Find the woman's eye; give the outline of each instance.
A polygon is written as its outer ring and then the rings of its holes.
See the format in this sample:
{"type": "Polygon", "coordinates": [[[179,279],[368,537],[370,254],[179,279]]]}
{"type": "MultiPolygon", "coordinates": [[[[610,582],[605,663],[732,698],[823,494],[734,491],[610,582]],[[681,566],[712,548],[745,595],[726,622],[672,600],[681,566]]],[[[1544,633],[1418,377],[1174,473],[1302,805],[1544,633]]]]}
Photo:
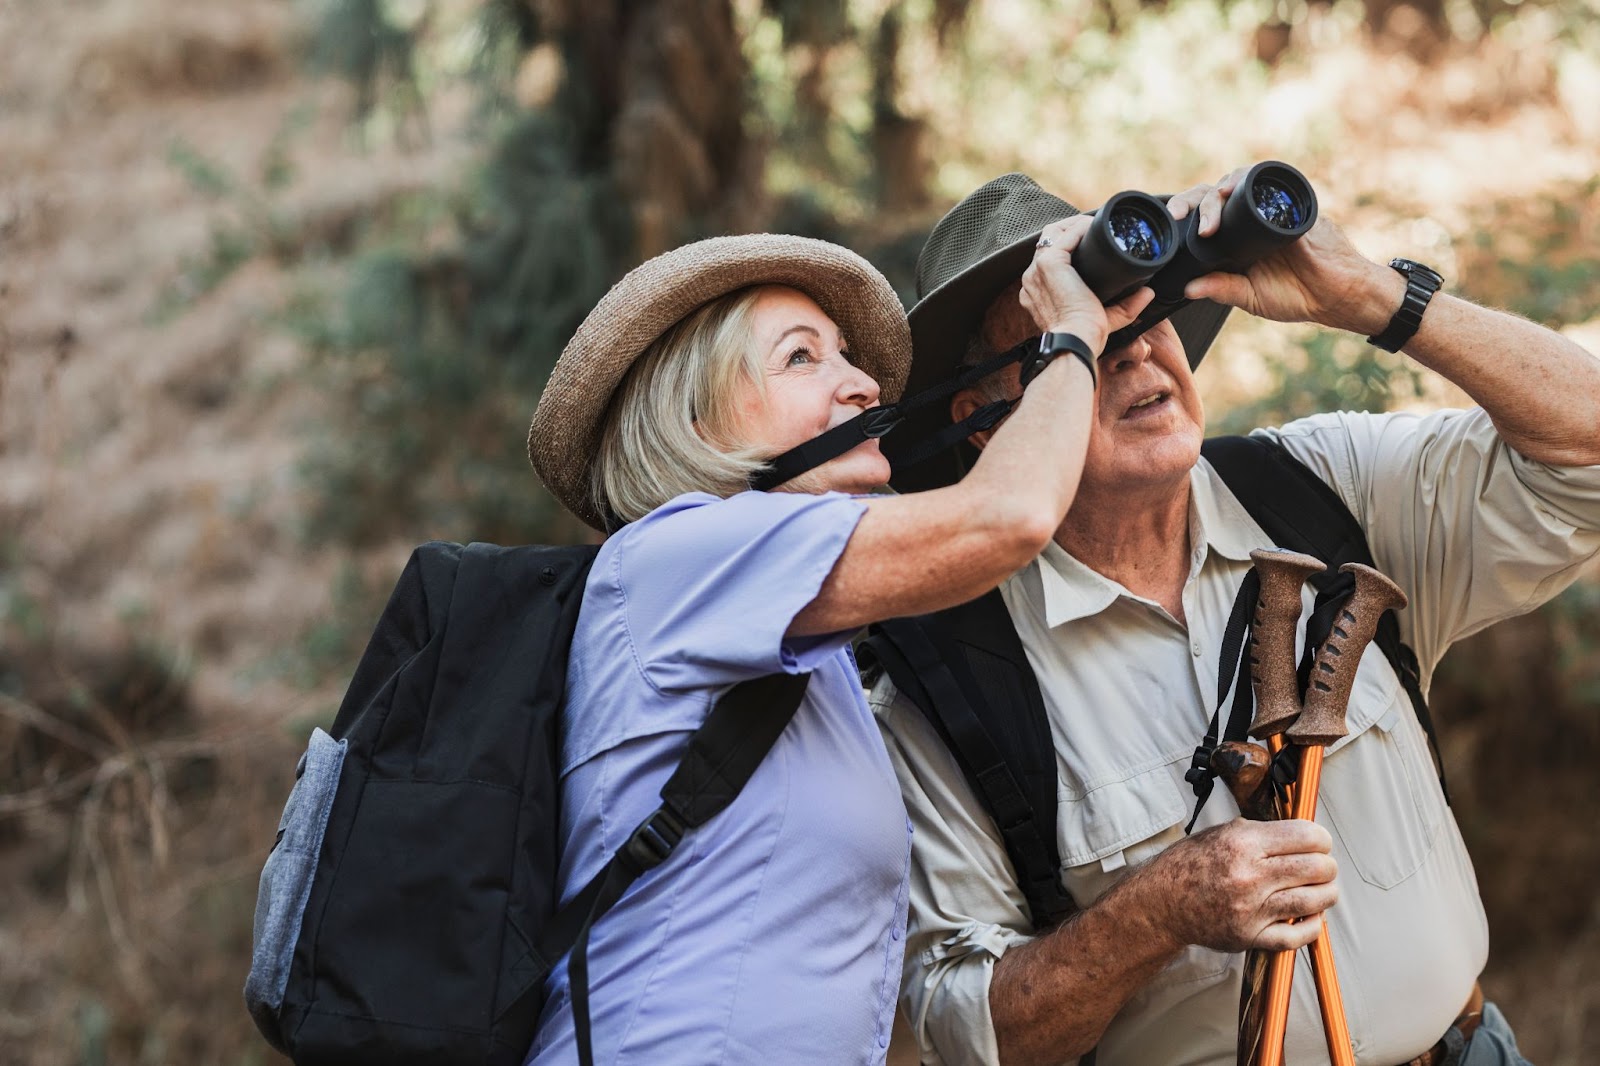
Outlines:
{"type": "Polygon", "coordinates": [[[799,348],[790,353],[786,361],[786,366],[794,366],[811,360],[811,353],[809,349],[803,348],[799,348]]]}

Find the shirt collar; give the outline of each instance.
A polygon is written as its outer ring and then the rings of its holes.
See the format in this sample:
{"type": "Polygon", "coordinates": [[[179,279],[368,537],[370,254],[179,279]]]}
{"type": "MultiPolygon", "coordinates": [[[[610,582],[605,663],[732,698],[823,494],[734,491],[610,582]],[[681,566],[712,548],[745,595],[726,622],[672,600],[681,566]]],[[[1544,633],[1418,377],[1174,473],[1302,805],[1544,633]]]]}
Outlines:
{"type": "MultiPolygon", "coordinates": [[[[1190,472],[1190,524],[1191,544],[1200,545],[1222,557],[1234,561],[1248,561],[1252,550],[1270,545],[1264,534],[1224,484],[1209,463],[1202,458],[1190,472]]],[[[1033,564],[1039,573],[1046,625],[1051,628],[1102,612],[1119,598],[1134,598],[1123,586],[1091,569],[1051,541],[1033,564]]],[[[1203,554],[1194,561],[1191,578],[1205,561],[1203,554]]]]}

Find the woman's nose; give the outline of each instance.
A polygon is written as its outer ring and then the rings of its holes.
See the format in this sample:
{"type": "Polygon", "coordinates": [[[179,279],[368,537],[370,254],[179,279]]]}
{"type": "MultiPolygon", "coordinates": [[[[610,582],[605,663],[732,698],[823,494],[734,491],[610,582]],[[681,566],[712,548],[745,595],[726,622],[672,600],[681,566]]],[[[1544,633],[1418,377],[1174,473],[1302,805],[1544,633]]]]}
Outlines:
{"type": "Polygon", "coordinates": [[[840,385],[837,395],[840,402],[863,407],[872,406],[880,397],[880,388],[876,380],[854,365],[850,365],[840,385]]]}

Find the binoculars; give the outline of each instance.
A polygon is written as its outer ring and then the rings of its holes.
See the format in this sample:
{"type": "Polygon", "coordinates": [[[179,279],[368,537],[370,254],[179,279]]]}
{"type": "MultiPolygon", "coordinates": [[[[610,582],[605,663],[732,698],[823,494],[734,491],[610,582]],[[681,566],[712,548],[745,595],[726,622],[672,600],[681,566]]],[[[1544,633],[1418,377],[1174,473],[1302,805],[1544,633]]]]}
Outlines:
{"type": "Polygon", "coordinates": [[[1198,210],[1174,221],[1162,200],[1142,192],[1124,191],[1110,198],[1096,213],[1092,225],[1072,256],[1074,268],[1102,303],[1111,304],[1147,284],[1156,296],[1136,320],[1110,336],[1107,351],[1125,345],[1190,302],[1182,293],[1189,280],[1217,271],[1242,273],[1258,260],[1306,234],[1317,219],[1317,200],[1311,185],[1297,169],[1282,162],[1268,161],[1254,165],[1225,202],[1218,231],[1208,238],[1198,235],[1198,210]]]}

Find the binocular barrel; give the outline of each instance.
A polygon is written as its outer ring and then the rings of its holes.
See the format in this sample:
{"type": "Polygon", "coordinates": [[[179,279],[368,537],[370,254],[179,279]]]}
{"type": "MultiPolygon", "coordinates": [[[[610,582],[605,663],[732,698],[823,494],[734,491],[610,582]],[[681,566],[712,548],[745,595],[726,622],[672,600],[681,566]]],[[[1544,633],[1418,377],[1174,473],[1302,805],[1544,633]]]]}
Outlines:
{"type": "Polygon", "coordinates": [[[1190,302],[1182,293],[1192,279],[1217,271],[1243,273],[1257,261],[1303,236],[1316,222],[1318,201],[1310,183],[1295,167],[1273,160],[1254,165],[1225,202],[1218,231],[1210,237],[1199,236],[1197,210],[1174,222],[1161,202],[1141,193],[1120,193],[1099,210],[1093,227],[1074,256],[1074,266],[1103,303],[1111,303],[1146,283],[1154,289],[1155,298],[1135,321],[1110,335],[1107,351],[1125,345],[1190,302]],[[1165,222],[1150,217],[1149,204],[1156,203],[1165,222]],[[1092,242],[1096,250],[1085,254],[1092,242]]]}
{"type": "Polygon", "coordinates": [[[1136,191],[1124,191],[1113,196],[1095,213],[1091,227],[1073,254],[1072,263],[1078,274],[1104,305],[1114,303],[1145,284],[1172,260],[1178,249],[1177,226],[1164,204],[1155,197],[1136,191]]]}

